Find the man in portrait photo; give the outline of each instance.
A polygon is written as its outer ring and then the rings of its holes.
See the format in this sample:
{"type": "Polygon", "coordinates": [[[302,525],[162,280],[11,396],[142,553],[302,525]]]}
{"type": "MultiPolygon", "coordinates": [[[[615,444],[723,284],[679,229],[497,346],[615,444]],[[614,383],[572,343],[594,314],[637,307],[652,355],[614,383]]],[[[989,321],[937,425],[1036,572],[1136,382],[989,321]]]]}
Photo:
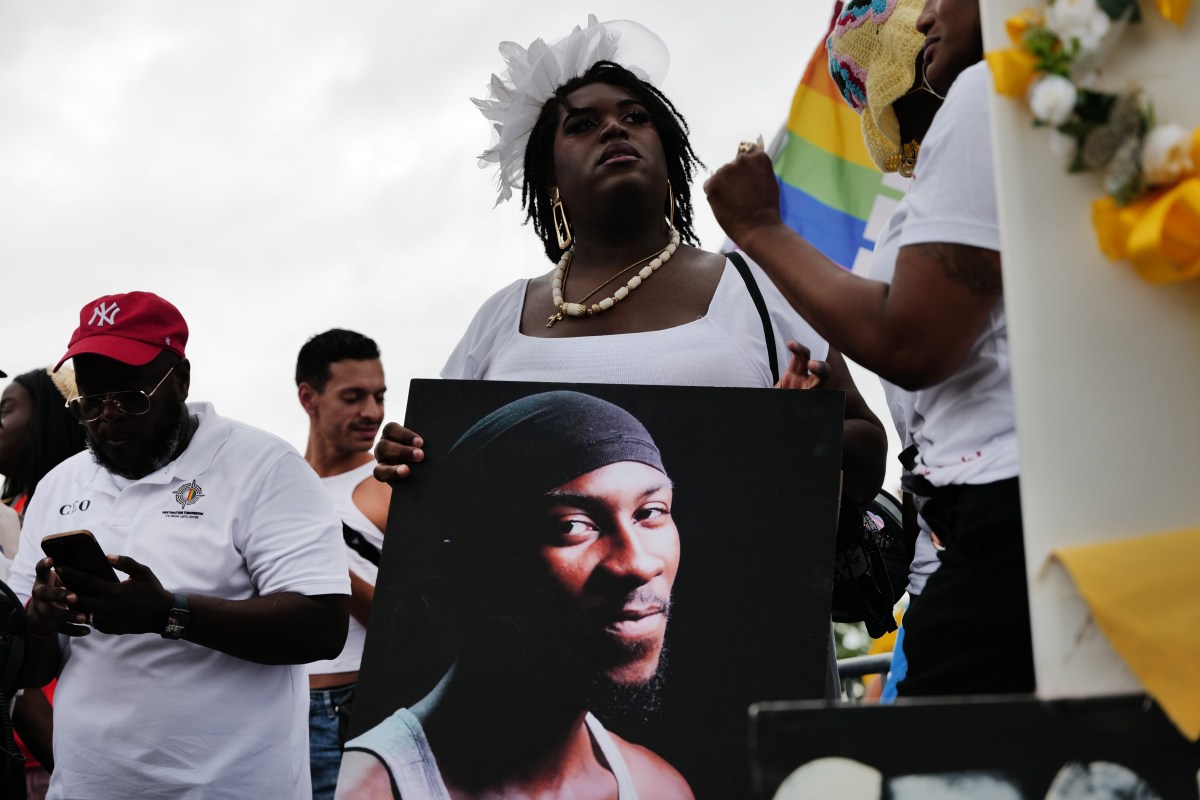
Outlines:
{"type": "MultiPolygon", "coordinates": [[[[759,701],[824,697],[828,686],[830,597],[841,457],[842,397],[834,392],[785,392],[727,388],[415,379],[410,384],[403,425],[421,434],[422,459],[394,490],[385,548],[349,736],[360,739],[400,708],[412,713],[452,796],[473,794],[455,783],[454,765],[438,740],[437,714],[426,721],[421,712],[463,696],[467,661],[489,668],[477,682],[478,707],[454,721],[453,734],[500,763],[526,738],[548,704],[569,696],[572,723],[544,741],[588,742],[588,712],[611,734],[645,749],[623,757],[637,781],[636,757],[648,751],[671,766],[701,800],[749,797],[752,785],[747,709],[759,701]],[[613,513],[569,483],[610,464],[632,462],[659,482],[639,487],[643,493],[670,479],[669,516],[647,496],[634,509],[645,552],[616,548],[613,513]],[[615,450],[618,442],[650,442],[644,460],[615,450]],[[665,537],[676,538],[683,561],[660,549],[665,537]],[[655,622],[660,604],[670,623],[664,629],[655,622]],[[548,505],[569,498],[582,507],[548,505]],[[612,418],[617,429],[596,428],[612,418]]],[[[387,782],[379,756],[351,751],[342,768],[366,764],[387,782]]],[[[641,797],[671,796],[669,787],[641,791],[641,797]]],[[[616,767],[598,774],[615,790],[616,767]]],[[[495,790],[518,794],[536,787],[495,790]]]]}
{"type": "Polygon", "coordinates": [[[591,796],[615,787],[621,796],[692,797],[686,781],[664,759],[607,731],[591,710],[614,703],[651,704],[661,665],[672,589],[680,559],[680,537],[672,516],[673,486],[652,437],[637,419],[614,404],[577,392],[539,393],[505,405],[477,422],[452,446],[432,501],[440,553],[429,601],[460,624],[461,655],[435,689],[410,708],[402,708],[346,746],[338,797],[530,796],[555,786],[571,796],[591,796]]]}

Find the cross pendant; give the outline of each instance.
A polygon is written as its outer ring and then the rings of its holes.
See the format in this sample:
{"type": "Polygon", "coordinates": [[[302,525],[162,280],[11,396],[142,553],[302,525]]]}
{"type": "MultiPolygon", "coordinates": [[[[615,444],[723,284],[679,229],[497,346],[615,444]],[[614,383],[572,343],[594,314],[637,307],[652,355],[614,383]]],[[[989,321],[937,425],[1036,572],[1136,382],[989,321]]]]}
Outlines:
{"type": "Polygon", "coordinates": [[[560,311],[555,314],[548,317],[548,322],[546,326],[548,328],[552,327],[554,323],[563,319],[563,315],[561,311],[560,311]]]}

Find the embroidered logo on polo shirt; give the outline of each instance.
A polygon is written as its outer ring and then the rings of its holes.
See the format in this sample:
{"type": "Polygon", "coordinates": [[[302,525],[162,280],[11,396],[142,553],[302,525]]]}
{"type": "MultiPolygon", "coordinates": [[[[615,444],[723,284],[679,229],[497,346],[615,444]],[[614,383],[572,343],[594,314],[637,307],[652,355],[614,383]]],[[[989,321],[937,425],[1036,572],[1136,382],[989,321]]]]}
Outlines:
{"type": "Polygon", "coordinates": [[[198,499],[204,496],[201,488],[193,478],[193,481],[184,484],[174,491],[175,500],[180,503],[181,508],[185,508],[196,503],[198,499]]]}
{"type": "Polygon", "coordinates": [[[203,516],[203,512],[187,511],[187,507],[194,504],[201,498],[206,496],[194,478],[193,480],[180,486],[172,492],[175,500],[183,510],[179,511],[162,511],[163,516],[179,518],[196,518],[203,516]]]}

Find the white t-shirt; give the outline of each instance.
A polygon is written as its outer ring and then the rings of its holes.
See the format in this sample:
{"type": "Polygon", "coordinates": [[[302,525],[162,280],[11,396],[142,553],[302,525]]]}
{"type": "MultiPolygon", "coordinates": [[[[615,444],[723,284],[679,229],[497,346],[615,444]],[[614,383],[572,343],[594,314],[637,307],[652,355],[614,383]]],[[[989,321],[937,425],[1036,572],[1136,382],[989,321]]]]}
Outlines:
{"type": "MultiPolygon", "coordinates": [[[[871,266],[871,278],[890,283],[901,246],[933,242],[961,244],[999,251],[1000,244],[987,103],[991,80],[985,63],[981,63],[965,70],[956,80],[924,139],[911,188],[879,234],[871,266]]],[[[1004,300],[999,298],[991,311],[987,324],[955,375],[934,386],[911,393],[882,380],[890,410],[903,443],[916,443],[920,454],[914,472],[937,486],[956,484],[982,484],[1017,476],[1019,468],[1004,300]]]]}
{"type": "MultiPolygon", "coordinates": [[[[376,461],[372,461],[341,474],[320,478],[321,482],[329,496],[336,512],[347,525],[361,534],[369,543],[380,549],[383,545],[383,534],[371,520],[365,516],[354,502],[353,493],[357,486],[365,480],[374,480],[372,476],[376,461]]],[[[366,634],[366,627],[351,615],[346,642],[342,651],[335,659],[317,661],[306,666],[309,675],[319,675],[359,671],[366,634]]],[[[377,581],[378,567],[350,547],[345,545],[344,550],[350,570],[373,586],[377,581]]]]}
{"type": "MultiPolygon", "coordinates": [[[[701,386],[770,387],[772,382],[762,322],[745,283],[736,268],[728,261],[705,316],[686,324],[652,332],[546,339],[520,334],[519,328],[528,280],[518,280],[495,294],[481,307],[440,374],[443,378],[701,386]]],[[[794,310],[762,270],[747,258],[771,316],[780,373],[786,370],[790,355],[785,342],[795,340],[808,347],[814,359],[826,359],[829,345],[794,310]]],[[[586,321],[566,320],[558,324],[586,325],[586,321]]]]}
{"type": "MultiPolygon", "coordinates": [[[[92,531],[106,552],[127,555],[150,568],[165,588],[174,592],[240,600],[282,592],[310,595],[348,594],[349,584],[339,519],[314,472],[294,449],[269,433],[220,417],[207,402],[187,405],[200,424],[184,452],[173,462],[136,482],[120,479],[95,464],[86,450],[62,463],[43,478],[28,509],[11,585],[23,602],[30,596],[42,536],[81,527],[92,531]]],[[[311,791],[308,756],[308,691],[304,667],[255,664],[184,640],[165,640],[157,633],[115,636],[95,631],[81,638],[60,637],[64,657],[55,697],[54,772],[48,797],[126,800],[130,798],[309,798],[311,791]]]]}

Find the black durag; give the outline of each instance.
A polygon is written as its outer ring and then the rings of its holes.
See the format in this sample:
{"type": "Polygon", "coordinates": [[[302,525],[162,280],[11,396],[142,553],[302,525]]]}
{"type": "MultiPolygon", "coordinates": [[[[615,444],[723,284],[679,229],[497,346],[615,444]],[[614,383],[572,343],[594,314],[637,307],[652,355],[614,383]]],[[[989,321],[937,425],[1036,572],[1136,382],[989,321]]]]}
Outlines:
{"type": "Polygon", "coordinates": [[[453,446],[445,463],[446,489],[469,489],[473,502],[494,503],[501,508],[508,501],[540,495],[577,477],[610,464],[626,461],[641,462],[666,474],[660,452],[645,427],[627,411],[605,400],[574,391],[553,391],[528,396],[497,409],[473,425],[453,446]]]}

